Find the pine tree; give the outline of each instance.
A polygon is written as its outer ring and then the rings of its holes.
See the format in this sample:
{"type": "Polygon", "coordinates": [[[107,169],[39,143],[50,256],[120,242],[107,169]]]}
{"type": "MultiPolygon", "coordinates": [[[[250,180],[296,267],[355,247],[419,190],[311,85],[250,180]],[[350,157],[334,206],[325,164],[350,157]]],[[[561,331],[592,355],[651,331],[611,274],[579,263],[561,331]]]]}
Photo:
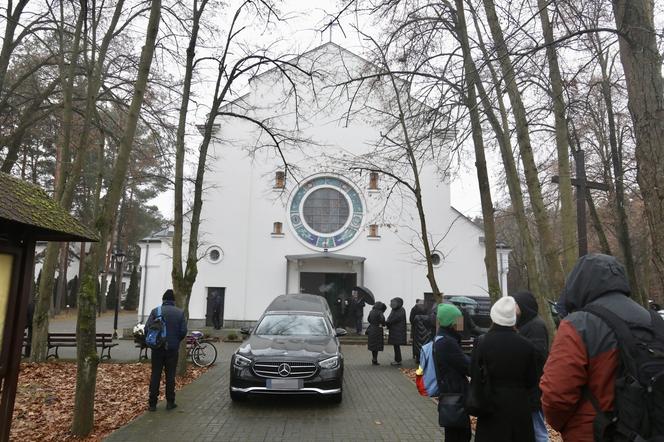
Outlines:
{"type": "Polygon", "coordinates": [[[139,280],[137,270],[135,266],[132,271],[126,299],[124,303],[124,310],[136,310],[138,306],[139,290],[139,280]]]}
{"type": "Polygon", "coordinates": [[[113,274],[108,290],[106,298],[106,308],[109,310],[114,310],[115,308],[117,296],[117,289],[115,275],[113,274]]]}

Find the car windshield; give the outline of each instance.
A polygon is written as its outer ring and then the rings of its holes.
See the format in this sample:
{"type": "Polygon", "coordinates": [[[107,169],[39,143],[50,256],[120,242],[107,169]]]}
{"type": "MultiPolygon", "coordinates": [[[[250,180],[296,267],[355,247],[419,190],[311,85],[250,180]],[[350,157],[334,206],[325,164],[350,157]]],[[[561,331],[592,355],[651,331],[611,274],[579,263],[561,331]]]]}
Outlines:
{"type": "Polygon", "coordinates": [[[292,314],[271,314],[265,316],[257,327],[255,333],[258,335],[274,335],[289,336],[293,335],[316,336],[325,336],[329,334],[329,330],[324,318],[320,316],[292,314]]]}

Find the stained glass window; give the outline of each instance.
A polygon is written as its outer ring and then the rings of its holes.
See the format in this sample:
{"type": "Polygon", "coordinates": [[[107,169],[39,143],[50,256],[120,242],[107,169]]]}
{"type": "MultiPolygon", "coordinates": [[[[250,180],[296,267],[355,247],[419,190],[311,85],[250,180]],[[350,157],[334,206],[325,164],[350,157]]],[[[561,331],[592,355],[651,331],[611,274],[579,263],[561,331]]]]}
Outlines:
{"type": "Polygon", "coordinates": [[[303,216],[308,226],[316,232],[326,234],[334,232],[340,229],[346,224],[350,213],[348,201],[342,193],[335,189],[331,188],[321,188],[315,190],[310,194],[306,198],[303,205],[303,216]]]}

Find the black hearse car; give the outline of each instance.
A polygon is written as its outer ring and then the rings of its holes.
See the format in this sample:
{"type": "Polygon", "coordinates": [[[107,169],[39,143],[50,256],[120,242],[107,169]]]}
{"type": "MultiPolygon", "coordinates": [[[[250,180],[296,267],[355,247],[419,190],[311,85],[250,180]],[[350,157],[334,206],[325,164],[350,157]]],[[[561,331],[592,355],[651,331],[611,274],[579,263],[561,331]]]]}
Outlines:
{"type": "Polygon", "coordinates": [[[270,304],[253,329],[244,328],[242,333],[250,335],[232,356],[230,370],[230,396],[233,401],[245,399],[247,395],[268,394],[303,394],[325,396],[336,402],[341,402],[344,362],[339,343],[338,337],[346,334],[345,329],[335,329],[332,324],[331,312],[326,300],[321,296],[305,294],[291,294],[279,296],[270,304]]]}

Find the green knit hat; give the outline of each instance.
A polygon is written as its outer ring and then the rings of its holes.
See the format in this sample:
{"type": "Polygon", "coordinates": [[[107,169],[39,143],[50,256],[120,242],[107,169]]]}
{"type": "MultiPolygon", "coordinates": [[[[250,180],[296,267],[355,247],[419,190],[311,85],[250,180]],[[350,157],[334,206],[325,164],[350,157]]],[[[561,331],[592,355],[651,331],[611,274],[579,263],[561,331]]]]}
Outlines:
{"type": "Polygon", "coordinates": [[[437,317],[439,324],[443,327],[448,327],[456,322],[457,318],[461,317],[462,315],[461,311],[453,304],[448,304],[442,303],[438,305],[437,312],[437,317]]]}

